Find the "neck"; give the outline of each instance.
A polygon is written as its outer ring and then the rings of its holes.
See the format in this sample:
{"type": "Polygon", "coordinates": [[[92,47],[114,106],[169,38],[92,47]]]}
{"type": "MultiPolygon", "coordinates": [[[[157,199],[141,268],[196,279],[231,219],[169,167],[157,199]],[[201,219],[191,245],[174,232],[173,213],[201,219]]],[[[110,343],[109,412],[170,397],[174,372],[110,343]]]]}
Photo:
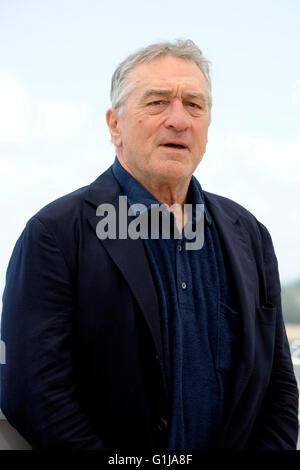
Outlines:
{"type": "Polygon", "coordinates": [[[165,181],[155,178],[155,182],[150,176],[146,178],[145,175],[136,175],[118,155],[118,160],[125,170],[138,181],[160,202],[168,205],[170,211],[174,214],[179,232],[181,232],[187,220],[187,215],[184,210],[188,189],[190,183],[191,177],[186,179],[165,181]]]}
{"type": "Polygon", "coordinates": [[[174,204],[182,206],[185,204],[188,190],[191,178],[182,179],[178,180],[170,179],[169,180],[156,178],[154,179],[147,175],[139,174],[138,175],[134,172],[131,169],[123,160],[123,159],[118,156],[118,160],[125,170],[138,181],[158,200],[162,203],[172,206],[174,204]]]}

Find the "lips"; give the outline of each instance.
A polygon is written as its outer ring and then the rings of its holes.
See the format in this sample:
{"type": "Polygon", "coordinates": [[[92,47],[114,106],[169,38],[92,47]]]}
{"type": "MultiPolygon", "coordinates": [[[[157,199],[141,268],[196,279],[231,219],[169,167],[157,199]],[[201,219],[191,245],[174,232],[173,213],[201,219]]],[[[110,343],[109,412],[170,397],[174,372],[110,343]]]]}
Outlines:
{"type": "Polygon", "coordinates": [[[187,149],[188,147],[184,142],[180,141],[168,141],[162,144],[161,145],[165,147],[177,149],[187,149]]]}

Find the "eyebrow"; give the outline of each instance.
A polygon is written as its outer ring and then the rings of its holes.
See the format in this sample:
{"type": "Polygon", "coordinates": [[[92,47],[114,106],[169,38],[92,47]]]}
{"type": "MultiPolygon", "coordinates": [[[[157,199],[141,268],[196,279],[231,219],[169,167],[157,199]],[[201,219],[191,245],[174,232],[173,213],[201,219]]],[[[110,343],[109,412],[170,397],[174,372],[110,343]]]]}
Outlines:
{"type": "Polygon", "coordinates": [[[168,89],[149,89],[143,94],[142,99],[143,100],[145,100],[154,95],[157,96],[169,96],[172,94],[172,90],[168,89]]]}
{"type": "Polygon", "coordinates": [[[207,98],[204,94],[200,92],[201,93],[187,93],[185,96],[185,98],[190,98],[199,99],[205,102],[207,102],[207,98]]]}
{"type": "MultiPolygon", "coordinates": [[[[168,89],[149,89],[143,94],[142,99],[142,100],[146,100],[151,97],[154,96],[169,96],[172,94],[172,90],[168,89]]],[[[207,97],[202,93],[194,93],[190,92],[192,93],[186,93],[184,96],[185,100],[186,98],[191,99],[189,98],[195,99],[199,99],[204,102],[207,102],[207,97]]]]}

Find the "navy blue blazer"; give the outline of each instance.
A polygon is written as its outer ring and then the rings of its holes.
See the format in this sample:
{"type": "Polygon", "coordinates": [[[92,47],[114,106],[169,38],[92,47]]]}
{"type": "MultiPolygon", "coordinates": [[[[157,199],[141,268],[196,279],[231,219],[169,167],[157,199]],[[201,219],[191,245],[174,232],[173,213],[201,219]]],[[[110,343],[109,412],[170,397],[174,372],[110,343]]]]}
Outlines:
{"type": "MultiPolygon", "coordinates": [[[[90,185],[50,203],[29,220],[14,249],[8,268],[3,303],[1,336],[6,345],[6,364],[1,365],[1,408],[8,420],[35,449],[166,449],[170,411],[166,390],[158,299],[142,239],[100,239],[96,236],[97,206],[104,202],[114,204],[117,212],[120,188],[110,168],[90,185]]],[[[245,209],[229,199],[204,192],[207,207],[216,224],[225,255],[231,268],[239,310],[242,317],[242,332],[234,376],[233,390],[221,431],[216,436],[212,448],[218,450],[260,449],[295,449],[298,429],[298,393],[282,316],[278,270],[271,239],[267,229],[245,209]]]]}

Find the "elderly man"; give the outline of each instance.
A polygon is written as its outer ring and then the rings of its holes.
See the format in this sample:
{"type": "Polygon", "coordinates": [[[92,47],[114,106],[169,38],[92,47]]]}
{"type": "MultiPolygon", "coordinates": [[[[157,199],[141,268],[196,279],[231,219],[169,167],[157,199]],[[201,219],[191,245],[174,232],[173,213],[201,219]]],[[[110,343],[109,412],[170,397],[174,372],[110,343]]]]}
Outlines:
{"type": "Polygon", "coordinates": [[[6,362],[1,371],[1,407],[9,422],[37,449],[217,449],[296,449],[298,393],[282,316],[277,263],[269,233],[247,210],[231,200],[203,191],[193,174],[205,153],[210,120],[211,92],[208,62],[192,40],[152,45],[130,56],[117,68],[112,80],[112,106],[106,116],[116,154],[115,163],[91,184],[49,204],[30,219],[16,245],[9,264],[3,301],[2,338],[6,345],[6,362]],[[186,243],[192,233],[197,239],[197,231],[202,233],[202,242],[195,247],[186,243]],[[158,206],[159,225],[156,235],[152,236],[153,214],[158,206]],[[163,221],[167,211],[171,226],[169,238],[163,232],[163,221]],[[139,216],[145,230],[128,230],[139,216]],[[187,215],[185,205],[193,208],[187,215]]]}

